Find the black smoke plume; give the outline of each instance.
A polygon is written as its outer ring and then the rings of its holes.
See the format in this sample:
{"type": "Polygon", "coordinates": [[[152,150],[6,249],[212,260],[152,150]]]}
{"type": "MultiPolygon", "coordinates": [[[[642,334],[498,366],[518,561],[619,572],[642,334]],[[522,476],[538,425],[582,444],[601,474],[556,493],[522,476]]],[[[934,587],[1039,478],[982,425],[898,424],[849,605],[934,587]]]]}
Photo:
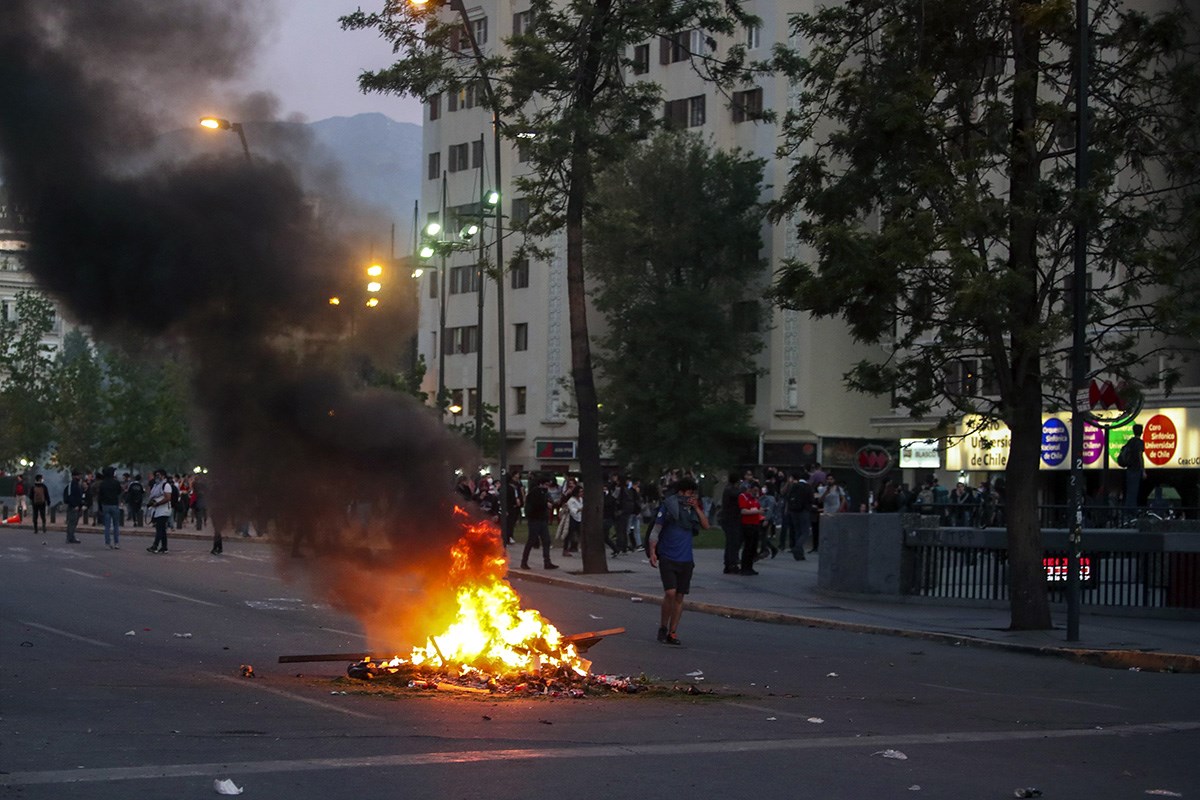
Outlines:
{"type": "Polygon", "coordinates": [[[191,125],[218,86],[236,73],[265,17],[255,2],[130,0],[4,0],[0,5],[0,173],[13,200],[28,209],[33,223],[29,265],[39,284],[98,335],[123,342],[155,340],[190,367],[213,476],[211,505],[216,521],[268,526],[282,544],[281,561],[302,566],[334,601],[359,612],[376,631],[397,602],[379,577],[405,573],[445,574],[448,546],[459,534],[451,517],[450,472],[472,458],[426,409],[393,393],[352,392],[339,369],[313,357],[311,345],[329,325],[327,300],[355,253],[332,228],[327,203],[320,214],[289,168],[263,155],[200,158],[172,164],[146,160],[160,130],[191,125]],[[351,504],[370,513],[348,515],[351,504]]]}

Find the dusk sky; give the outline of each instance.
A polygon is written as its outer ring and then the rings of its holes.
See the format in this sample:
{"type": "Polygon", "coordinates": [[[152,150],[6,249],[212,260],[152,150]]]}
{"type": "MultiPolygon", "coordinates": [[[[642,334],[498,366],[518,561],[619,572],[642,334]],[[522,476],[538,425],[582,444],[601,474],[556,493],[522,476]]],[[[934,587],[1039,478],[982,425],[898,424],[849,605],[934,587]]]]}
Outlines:
{"type": "Polygon", "coordinates": [[[357,77],[362,70],[382,67],[393,61],[390,46],[373,31],[342,31],[337,18],[362,6],[370,11],[383,0],[271,0],[276,9],[277,21],[275,28],[264,32],[262,40],[263,49],[256,66],[236,88],[245,91],[266,90],[280,98],[280,115],[283,119],[302,114],[308,121],[368,112],[381,112],[397,121],[421,124],[421,106],[417,100],[377,94],[365,95],[358,90],[357,77]]]}

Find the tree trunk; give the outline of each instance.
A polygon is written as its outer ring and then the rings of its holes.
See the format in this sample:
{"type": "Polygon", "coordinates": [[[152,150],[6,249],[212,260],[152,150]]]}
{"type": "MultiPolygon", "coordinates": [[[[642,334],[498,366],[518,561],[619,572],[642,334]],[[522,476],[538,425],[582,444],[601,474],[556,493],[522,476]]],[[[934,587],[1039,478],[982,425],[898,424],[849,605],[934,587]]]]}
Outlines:
{"type": "Polygon", "coordinates": [[[589,143],[592,132],[588,126],[593,124],[591,112],[601,79],[600,67],[603,62],[602,44],[611,12],[611,0],[601,0],[593,5],[587,29],[574,106],[575,123],[566,201],[567,285],[572,357],[572,371],[577,409],[578,433],[578,455],[584,487],[581,535],[582,568],[585,573],[607,573],[607,560],[602,528],[603,486],[600,457],[598,398],[595,383],[586,310],[583,227],[585,201],[591,190],[594,178],[589,143]]]}
{"type": "Polygon", "coordinates": [[[1012,161],[1010,175],[1010,249],[1007,268],[1020,278],[1026,301],[1012,305],[1022,316],[1014,321],[1011,348],[1012,385],[1004,402],[1012,439],[1006,476],[1011,628],[1015,630],[1049,630],[1051,623],[1044,572],[1041,530],[1037,512],[1040,451],[1041,405],[1040,319],[1039,315],[1036,193],[1040,174],[1035,127],[1039,71],[1040,34],[1027,26],[1017,5],[1013,3],[1012,20],[1015,77],[1013,95],[1012,161]]]}

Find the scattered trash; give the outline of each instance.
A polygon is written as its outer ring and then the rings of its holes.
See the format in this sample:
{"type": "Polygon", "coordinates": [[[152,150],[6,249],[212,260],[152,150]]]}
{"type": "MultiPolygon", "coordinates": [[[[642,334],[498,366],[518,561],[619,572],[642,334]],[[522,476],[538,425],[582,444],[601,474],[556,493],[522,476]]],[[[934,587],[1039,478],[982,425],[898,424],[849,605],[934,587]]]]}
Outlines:
{"type": "Polygon", "coordinates": [[[123,635],[128,636],[136,636],[136,631],[131,630],[127,632],[123,635]]]}
{"type": "Polygon", "coordinates": [[[226,779],[216,779],[214,782],[214,790],[218,793],[224,795],[239,795],[243,793],[244,789],[236,785],[232,780],[226,779]]]}
{"type": "Polygon", "coordinates": [[[769,717],[768,716],[767,721],[777,721],[777,717],[769,717]]]}
{"type": "Polygon", "coordinates": [[[838,673],[834,672],[831,672],[826,675],[826,677],[838,677],[838,673]]]}
{"type": "Polygon", "coordinates": [[[1142,668],[1134,666],[1136,667],[1130,667],[1128,671],[1136,672],[1140,672],[1142,668]]]}
{"type": "Polygon", "coordinates": [[[695,671],[687,673],[687,677],[698,677],[703,675],[703,670],[695,670],[695,671]]]}
{"type": "Polygon", "coordinates": [[[1184,796],[1180,793],[1165,789],[1153,789],[1145,791],[1145,794],[1150,795],[1173,797],[1182,797],[1184,796]]]}
{"type": "Polygon", "coordinates": [[[547,725],[552,725],[553,723],[554,722],[544,719],[539,719],[539,723],[547,725]]]}
{"type": "Polygon", "coordinates": [[[488,715],[482,715],[482,719],[485,721],[491,721],[492,717],[488,715]]]}
{"type": "Polygon", "coordinates": [[[347,695],[347,691],[331,691],[330,694],[333,695],[347,695]]]}
{"type": "Polygon", "coordinates": [[[915,784],[907,788],[910,791],[921,791],[922,786],[918,785],[915,785],[915,784]]]}
{"type": "Polygon", "coordinates": [[[1025,788],[1019,788],[1014,791],[1014,796],[1018,798],[1036,798],[1042,796],[1041,790],[1033,787],[1027,787],[1025,788]]]}
{"type": "Polygon", "coordinates": [[[809,717],[806,721],[813,724],[824,724],[824,719],[817,717],[809,717]]]}
{"type": "Polygon", "coordinates": [[[643,598],[639,596],[633,596],[630,598],[631,602],[637,603],[641,603],[643,602],[643,598]]]}
{"type": "Polygon", "coordinates": [[[908,757],[903,753],[897,750],[891,749],[880,751],[871,754],[874,755],[879,755],[885,758],[900,760],[907,760],[908,757]]]}
{"type": "Polygon", "coordinates": [[[254,670],[252,665],[244,664],[240,666],[240,669],[242,677],[249,678],[255,678],[254,670]]]}
{"type": "Polygon", "coordinates": [[[589,613],[589,617],[594,620],[600,620],[604,618],[599,616],[598,616],[590,614],[589,613]]]}
{"type": "Polygon", "coordinates": [[[20,643],[20,647],[34,647],[33,642],[29,641],[23,641],[20,643]]]}
{"type": "Polygon", "coordinates": [[[192,638],[192,634],[190,633],[175,633],[173,634],[175,638],[179,638],[188,639],[192,638]]]}

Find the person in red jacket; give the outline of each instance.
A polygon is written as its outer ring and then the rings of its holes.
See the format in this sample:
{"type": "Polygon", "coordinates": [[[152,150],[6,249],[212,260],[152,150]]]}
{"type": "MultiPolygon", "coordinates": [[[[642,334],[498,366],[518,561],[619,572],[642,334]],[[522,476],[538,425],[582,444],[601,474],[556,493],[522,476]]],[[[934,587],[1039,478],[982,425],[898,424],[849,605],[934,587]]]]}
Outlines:
{"type": "Polygon", "coordinates": [[[759,493],[759,486],[757,482],[751,482],[738,497],[738,505],[741,513],[742,543],[739,574],[747,576],[760,574],[752,568],[758,551],[760,533],[762,529],[763,515],[758,499],[759,493]]]}

